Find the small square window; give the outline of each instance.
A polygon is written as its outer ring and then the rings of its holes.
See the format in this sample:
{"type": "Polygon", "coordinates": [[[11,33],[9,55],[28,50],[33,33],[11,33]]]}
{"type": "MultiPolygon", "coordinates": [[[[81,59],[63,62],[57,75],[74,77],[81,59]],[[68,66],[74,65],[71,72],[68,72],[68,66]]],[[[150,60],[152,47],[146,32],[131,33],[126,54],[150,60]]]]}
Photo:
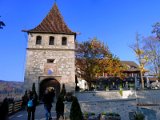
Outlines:
{"type": "Polygon", "coordinates": [[[55,59],[47,59],[47,63],[54,63],[55,59]]]}

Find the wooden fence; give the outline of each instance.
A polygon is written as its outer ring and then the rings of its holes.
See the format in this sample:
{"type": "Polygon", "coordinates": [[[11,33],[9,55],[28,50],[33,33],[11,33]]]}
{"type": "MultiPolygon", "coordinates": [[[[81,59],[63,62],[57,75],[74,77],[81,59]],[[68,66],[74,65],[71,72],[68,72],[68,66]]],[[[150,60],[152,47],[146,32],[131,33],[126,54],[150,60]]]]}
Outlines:
{"type": "Polygon", "coordinates": [[[22,101],[20,100],[21,101],[16,101],[14,102],[9,104],[9,115],[10,115],[22,109],[22,101]]]}

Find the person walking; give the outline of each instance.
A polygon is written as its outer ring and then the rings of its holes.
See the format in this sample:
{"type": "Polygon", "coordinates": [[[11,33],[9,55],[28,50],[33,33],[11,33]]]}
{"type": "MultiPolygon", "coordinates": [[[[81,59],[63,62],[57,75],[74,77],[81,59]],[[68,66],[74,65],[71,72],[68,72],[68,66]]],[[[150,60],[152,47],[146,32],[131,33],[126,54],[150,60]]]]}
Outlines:
{"type": "Polygon", "coordinates": [[[54,102],[55,96],[55,92],[54,88],[51,88],[50,93],[52,96],[52,102],[54,102]]]}
{"type": "Polygon", "coordinates": [[[52,120],[51,114],[52,102],[53,100],[52,93],[49,93],[51,92],[47,89],[46,88],[45,93],[43,97],[44,107],[46,112],[45,117],[46,115],[46,120],[52,120]]]}
{"type": "Polygon", "coordinates": [[[28,100],[28,94],[26,89],[24,96],[23,94],[22,99],[22,109],[25,110],[26,110],[26,108],[28,100]]]}
{"type": "Polygon", "coordinates": [[[60,116],[62,116],[64,120],[64,108],[63,97],[61,96],[59,96],[57,101],[56,104],[56,108],[57,120],[59,120],[60,116]]]}
{"type": "Polygon", "coordinates": [[[34,120],[35,116],[35,113],[36,105],[33,95],[34,94],[30,91],[29,90],[28,97],[27,108],[28,116],[28,120],[31,120],[31,116],[32,116],[32,120],[34,120]]]}

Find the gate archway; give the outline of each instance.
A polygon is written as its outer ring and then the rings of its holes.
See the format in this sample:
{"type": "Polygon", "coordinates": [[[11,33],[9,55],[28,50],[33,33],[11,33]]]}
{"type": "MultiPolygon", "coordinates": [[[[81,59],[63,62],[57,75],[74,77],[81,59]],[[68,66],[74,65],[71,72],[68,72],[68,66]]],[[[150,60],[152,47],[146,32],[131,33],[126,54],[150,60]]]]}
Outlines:
{"type": "Polygon", "coordinates": [[[39,85],[39,98],[42,99],[45,91],[47,89],[45,88],[52,87],[53,87],[55,91],[55,96],[57,97],[59,95],[60,91],[60,86],[61,88],[60,84],[56,79],[52,78],[47,78],[43,80],[42,80],[39,85]]]}

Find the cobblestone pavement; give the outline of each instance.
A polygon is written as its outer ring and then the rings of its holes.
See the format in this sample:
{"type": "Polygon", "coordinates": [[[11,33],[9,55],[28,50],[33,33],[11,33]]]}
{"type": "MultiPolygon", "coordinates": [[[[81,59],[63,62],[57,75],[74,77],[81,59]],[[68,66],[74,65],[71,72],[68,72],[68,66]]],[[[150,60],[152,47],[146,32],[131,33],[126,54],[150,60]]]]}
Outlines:
{"type": "MultiPolygon", "coordinates": [[[[45,112],[44,105],[42,104],[36,107],[35,116],[35,120],[45,120],[45,112]]],[[[27,111],[25,110],[21,110],[23,111],[20,111],[17,113],[9,117],[9,120],[27,120],[27,111]]],[[[56,120],[56,119],[55,104],[54,102],[51,112],[52,118],[52,120],[56,120]]]]}

